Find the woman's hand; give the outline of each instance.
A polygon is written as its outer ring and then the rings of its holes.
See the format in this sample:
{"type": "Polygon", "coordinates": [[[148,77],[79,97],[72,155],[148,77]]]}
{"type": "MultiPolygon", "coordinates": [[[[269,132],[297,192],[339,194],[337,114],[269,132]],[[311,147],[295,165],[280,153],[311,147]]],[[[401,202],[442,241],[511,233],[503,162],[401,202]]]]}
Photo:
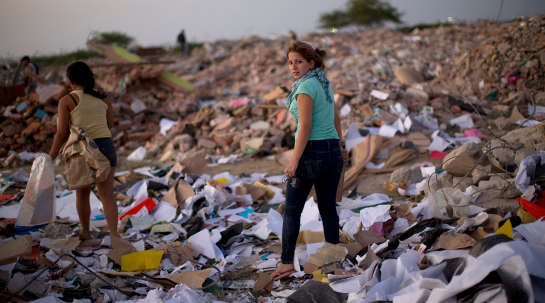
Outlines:
{"type": "Polygon", "coordinates": [[[295,177],[295,173],[298,166],[298,161],[290,161],[290,163],[286,168],[284,171],[285,175],[285,177],[289,179],[295,177]]]}

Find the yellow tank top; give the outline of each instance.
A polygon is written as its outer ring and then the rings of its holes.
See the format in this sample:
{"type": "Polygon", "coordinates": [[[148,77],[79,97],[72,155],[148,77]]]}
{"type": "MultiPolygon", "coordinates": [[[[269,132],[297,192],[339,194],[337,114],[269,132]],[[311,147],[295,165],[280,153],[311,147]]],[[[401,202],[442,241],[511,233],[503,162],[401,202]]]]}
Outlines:
{"type": "Polygon", "coordinates": [[[72,124],[80,127],[93,139],[111,137],[111,133],[107,124],[107,113],[108,105],[101,100],[89,94],[84,93],[82,90],[73,91],[79,98],[78,105],[70,112],[70,116],[72,124]]]}

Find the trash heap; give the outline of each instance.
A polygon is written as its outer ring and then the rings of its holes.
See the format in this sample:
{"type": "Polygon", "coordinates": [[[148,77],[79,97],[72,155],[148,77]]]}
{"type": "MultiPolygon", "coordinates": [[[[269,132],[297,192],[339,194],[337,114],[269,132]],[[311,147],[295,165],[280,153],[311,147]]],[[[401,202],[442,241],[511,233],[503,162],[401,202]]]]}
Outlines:
{"type": "MultiPolygon", "coordinates": [[[[75,192],[67,190],[62,174],[53,173],[53,161],[33,150],[11,149],[4,159],[0,191],[0,296],[2,301],[77,302],[325,302],[545,302],[545,264],[541,261],[545,252],[545,135],[543,93],[543,31],[545,16],[503,24],[484,21],[416,31],[407,35],[388,29],[307,38],[331,51],[328,72],[344,128],[343,141],[351,156],[338,190],[339,244],[326,243],[314,191],[310,193],[302,214],[292,274],[275,282],[271,275],[280,260],[285,188],[283,176],[260,170],[234,175],[220,164],[271,154],[281,167],[288,164],[292,151],[294,122],[281,103],[289,91],[291,78],[283,72],[286,41],[268,41],[255,38],[209,44],[185,62],[176,63],[176,69],[154,67],[129,81],[134,66],[116,66],[116,70],[131,69],[124,73],[107,73],[108,67],[98,67],[95,73],[113,92],[120,88],[115,104],[116,127],[113,133],[124,163],[157,158],[161,164],[143,163],[137,167],[116,172],[115,190],[119,211],[118,238],[110,238],[100,199],[93,190],[90,199],[92,240],[80,240],[75,192]],[[191,91],[173,88],[172,78],[162,73],[170,73],[195,87],[191,91]],[[20,162],[34,160],[30,175],[20,162]],[[245,63],[247,58],[259,58],[252,67],[245,63]],[[147,131],[147,136],[135,139],[134,135],[147,131]]],[[[112,61],[125,64],[138,58],[94,45],[112,61]],[[113,59],[112,52],[125,59],[113,59]]],[[[8,115],[14,114],[21,103],[15,103],[8,115]]],[[[11,117],[4,125],[14,125],[11,117]]]]}
{"type": "MultiPolygon", "coordinates": [[[[343,126],[355,125],[378,126],[395,122],[397,117],[390,114],[393,105],[402,116],[413,115],[422,121],[424,108],[428,116],[448,125],[450,120],[467,112],[474,113],[474,105],[481,114],[491,113],[495,118],[493,127],[507,132],[513,121],[518,121],[529,105],[545,106],[545,94],[541,85],[545,60],[543,52],[543,14],[503,24],[482,20],[414,31],[409,35],[385,28],[356,33],[308,37],[304,39],[331,52],[326,73],[336,93],[335,100],[344,117],[343,126]],[[435,112],[429,112],[426,106],[431,106],[435,112]]],[[[254,36],[238,41],[223,41],[205,44],[204,48],[195,50],[191,58],[181,58],[170,55],[157,62],[148,62],[125,49],[88,42],[88,47],[102,54],[106,59],[93,58],[87,61],[96,75],[98,86],[112,94],[116,124],[112,131],[119,152],[129,153],[142,146],[149,158],[164,156],[163,149],[177,136],[187,134],[177,146],[181,152],[195,148],[208,155],[232,155],[255,157],[281,152],[293,147],[295,123],[282,105],[294,79],[286,71],[285,52],[288,40],[264,40],[254,36]],[[175,124],[174,130],[166,133],[175,124]]],[[[58,100],[70,90],[61,70],[48,72],[45,68],[46,80],[31,96],[15,98],[22,92],[3,85],[0,141],[4,143],[0,152],[0,157],[5,157],[10,151],[47,152],[51,146],[56,126],[56,107],[58,100]]],[[[541,108],[530,107],[534,117],[544,118],[541,108]]],[[[473,120],[480,120],[473,114],[473,120]]]]}

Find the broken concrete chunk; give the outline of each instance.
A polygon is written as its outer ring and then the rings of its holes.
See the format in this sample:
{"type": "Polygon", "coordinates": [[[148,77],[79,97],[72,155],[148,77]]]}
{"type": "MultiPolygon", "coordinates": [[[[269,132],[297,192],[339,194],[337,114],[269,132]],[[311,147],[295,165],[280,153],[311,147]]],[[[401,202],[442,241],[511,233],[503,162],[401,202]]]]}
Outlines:
{"type": "Polygon", "coordinates": [[[328,284],[320,282],[313,280],[309,280],[300,288],[297,291],[287,298],[287,303],[305,303],[316,302],[341,303],[345,301],[346,295],[334,291],[328,284]]]}
{"type": "Polygon", "coordinates": [[[532,147],[542,143],[545,141],[545,124],[540,124],[535,126],[522,128],[514,130],[501,137],[502,140],[496,139],[492,140],[490,144],[490,151],[487,155],[491,164],[497,166],[511,165],[515,164],[515,156],[517,151],[526,147],[532,147]],[[503,141],[507,142],[511,146],[507,146],[503,141]]]}
{"type": "Polygon", "coordinates": [[[463,176],[470,172],[473,167],[477,161],[479,161],[482,154],[481,148],[478,144],[471,142],[464,144],[450,153],[444,158],[443,163],[443,168],[449,173],[458,176],[463,176]]]}
{"type": "Polygon", "coordinates": [[[472,178],[468,176],[469,177],[454,177],[452,180],[452,186],[454,186],[454,189],[460,189],[461,191],[465,191],[466,188],[470,186],[475,184],[474,182],[473,184],[472,178]]]}
{"type": "Polygon", "coordinates": [[[421,182],[423,178],[420,167],[403,167],[398,169],[393,172],[390,179],[390,183],[399,182],[404,182],[408,180],[411,183],[416,183],[421,182]]]}
{"type": "Polygon", "coordinates": [[[485,166],[479,165],[478,164],[472,172],[472,176],[473,184],[478,184],[480,181],[488,179],[491,171],[491,166],[489,165],[485,166]]]}
{"type": "Polygon", "coordinates": [[[439,174],[441,175],[434,174],[428,178],[428,185],[425,186],[424,189],[425,194],[428,195],[429,187],[434,192],[441,188],[446,187],[452,187],[453,185],[453,177],[450,173],[439,174]]]}
{"type": "Polygon", "coordinates": [[[500,43],[497,47],[497,49],[500,54],[505,55],[507,51],[509,51],[511,48],[512,47],[511,44],[505,43],[500,43]]]}
{"type": "Polygon", "coordinates": [[[479,190],[487,191],[490,196],[493,197],[504,199],[514,198],[518,197],[522,194],[515,184],[515,178],[505,179],[502,176],[496,175],[490,177],[490,180],[484,181],[479,182],[478,186],[479,190]]]}
{"type": "Polygon", "coordinates": [[[517,151],[515,155],[515,164],[519,167],[522,160],[536,153],[535,149],[532,147],[526,147],[522,149],[517,151]]]}
{"type": "Polygon", "coordinates": [[[207,139],[199,139],[197,145],[200,148],[210,149],[214,149],[217,145],[215,141],[207,139]]]}

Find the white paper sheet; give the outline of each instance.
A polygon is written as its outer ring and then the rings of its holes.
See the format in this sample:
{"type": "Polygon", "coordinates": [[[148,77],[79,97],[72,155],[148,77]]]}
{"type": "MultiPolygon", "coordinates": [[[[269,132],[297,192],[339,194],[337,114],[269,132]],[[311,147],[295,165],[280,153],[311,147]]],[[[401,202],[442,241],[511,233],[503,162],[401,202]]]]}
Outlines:
{"type": "Polygon", "coordinates": [[[128,161],[142,161],[145,157],[147,153],[147,150],[142,146],[140,146],[130,154],[127,158],[128,161]]]}
{"type": "Polygon", "coordinates": [[[187,241],[192,244],[191,248],[195,256],[202,254],[209,258],[215,259],[216,258],[213,245],[210,239],[210,235],[208,229],[204,229],[199,232],[191,236],[187,241]]]}
{"type": "Polygon", "coordinates": [[[222,217],[225,217],[231,215],[240,213],[245,211],[247,210],[243,207],[238,207],[240,208],[230,209],[223,209],[218,211],[218,215],[222,217]]]}
{"type": "Polygon", "coordinates": [[[339,112],[340,116],[343,117],[347,116],[351,111],[352,110],[351,106],[347,103],[342,107],[341,108],[339,112]]]}
{"type": "Polygon", "coordinates": [[[171,221],[175,218],[177,209],[174,207],[172,207],[170,203],[166,202],[160,202],[158,206],[153,210],[153,217],[156,222],[165,221],[169,222],[171,221]]]}
{"type": "Polygon", "coordinates": [[[363,227],[368,228],[376,222],[384,222],[392,218],[389,214],[390,205],[377,205],[379,206],[365,208],[360,211],[360,218],[362,222],[363,227]]]}
{"type": "Polygon", "coordinates": [[[160,126],[160,133],[164,136],[166,136],[167,133],[171,128],[177,124],[177,121],[173,121],[165,118],[161,118],[159,126],[160,126]]]}
{"type": "Polygon", "coordinates": [[[401,119],[398,119],[398,120],[390,125],[383,125],[381,126],[379,131],[379,135],[386,137],[390,137],[388,138],[394,137],[397,132],[403,133],[405,132],[405,128],[401,119]]]}
{"type": "Polygon", "coordinates": [[[267,216],[267,222],[268,222],[267,226],[270,232],[275,233],[280,239],[282,236],[283,219],[282,215],[275,210],[271,208],[268,213],[267,216]]]}
{"type": "Polygon", "coordinates": [[[452,125],[457,125],[461,128],[459,129],[469,129],[473,127],[475,125],[474,124],[470,115],[471,114],[466,114],[450,120],[449,123],[452,125]]]}
{"type": "MultiPolygon", "coordinates": [[[[79,222],[79,217],[77,212],[76,203],[76,195],[74,190],[73,193],[56,199],[56,204],[57,216],[63,218],[68,217],[71,222],[79,222]]],[[[96,209],[102,209],[102,203],[95,194],[91,190],[90,197],[90,209],[98,208],[96,209]]]]}
{"type": "MultiPolygon", "coordinates": [[[[545,106],[535,106],[535,111],[534,115],[544,114],[545,112],[545,106]]],[[[528,106],[528,113],[531,115],[534,111],[534,106],[530,104],[528,106]]]]}
{"type": "Polygon", "coordinates": [[[301,221],[300,219],[301,226],[302,226],[312,221],[318,221],[319,217],[319,211],[318,206],[314,200],[312,196],[307,202],[306,202],[301,215],[301,221]]]}
{"type": "Polygon", "coordinates": [[[376,90],[372,90],[370,94],[372,96],[378,99],[383,100],[387,100],[390,94],[386,93],[376,90]]]}

